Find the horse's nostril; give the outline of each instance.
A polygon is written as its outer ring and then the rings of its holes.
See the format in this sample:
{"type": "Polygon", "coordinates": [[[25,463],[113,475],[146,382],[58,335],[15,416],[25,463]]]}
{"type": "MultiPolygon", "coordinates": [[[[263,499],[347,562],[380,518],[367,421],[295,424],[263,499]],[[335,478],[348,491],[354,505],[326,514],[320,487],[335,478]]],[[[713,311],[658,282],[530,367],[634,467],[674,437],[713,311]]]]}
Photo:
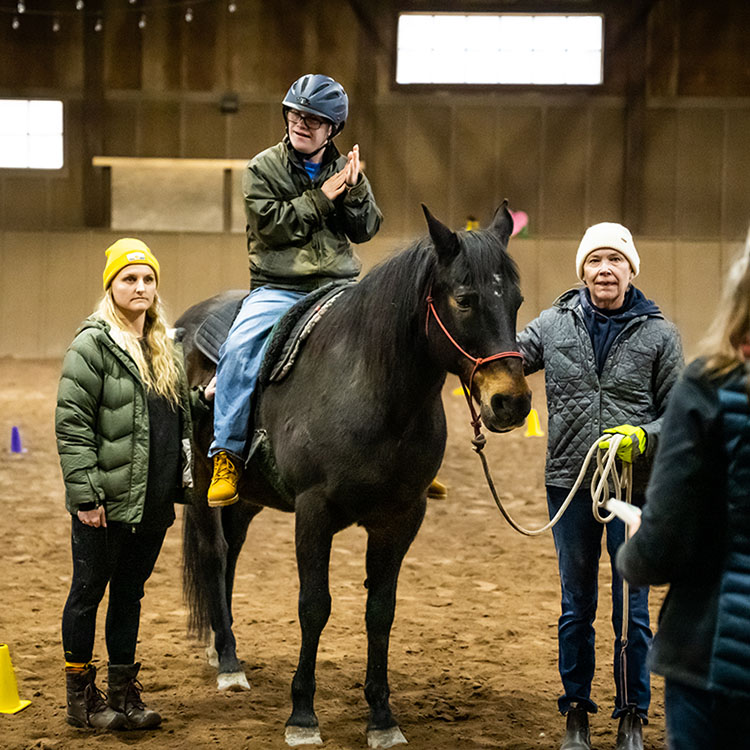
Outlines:
{"type": "Polygon", "coordinates": [[[520,395],[496,394],[491,397],[491,410],[495,415],[516,416],[523,419],[528,414],[530,407],[530,396],[524,394],[520,395]]]}
{"type": "Polygon", "coordinates": [[[496,414],[500,414],[507,410],[510,406],[511,397],[504,394],[494,394],[491,399],[491,409],[496,414]]]}

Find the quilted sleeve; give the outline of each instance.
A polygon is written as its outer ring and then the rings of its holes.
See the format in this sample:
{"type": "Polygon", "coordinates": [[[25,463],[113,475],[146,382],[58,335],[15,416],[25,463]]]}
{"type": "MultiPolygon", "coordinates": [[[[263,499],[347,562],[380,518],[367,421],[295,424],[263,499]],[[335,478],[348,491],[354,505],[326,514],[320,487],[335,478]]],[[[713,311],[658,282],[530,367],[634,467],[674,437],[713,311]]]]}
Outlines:
{"type": "Polygon", "coordinates": [[[66,503],[69,511],[74,514],[82,504],[99,505],[105,498],[98,479],[96,428],[103,378],[103,358],[94,335],[85,330],[73,341],[64,358],[55,414],[55,428],[58,450],[66,491],[66,503]]]}
{"type": "Polygon", "coordinates": [[[542,332],[543,324],[541,315],[528,324],[517,336],[517,342],[520,350],[524,357],[524,373],[527,375],[536,372],[544,367],[544,346],[542,332]]]}

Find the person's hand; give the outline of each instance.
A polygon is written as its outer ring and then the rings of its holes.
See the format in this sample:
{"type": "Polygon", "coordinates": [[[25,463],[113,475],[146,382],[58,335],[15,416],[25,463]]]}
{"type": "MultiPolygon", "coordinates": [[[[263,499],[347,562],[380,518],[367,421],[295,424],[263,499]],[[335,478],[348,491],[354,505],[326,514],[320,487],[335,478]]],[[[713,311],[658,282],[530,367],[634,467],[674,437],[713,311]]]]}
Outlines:
{"type": "MultiPolygon", "coordinates": [[[[625,436],[618,447],[617,452],[617,457],[624,461],[631,463],[639,456],[645,452],[647,439],[645,431],[640,427],[625,424],[611,428],[605,429],[603,433],[621,434],[625,436]]],[[[599,448],[605,450],[609,447],[610,440],[602,440],[599,444],[599,448]]]]}
{"type": "Polygon", "coordinates": [[[360,155],[358,144],[355,144],[347,156],[348,161],[347,166],[348,172],[346,180],[347,187],[353,187],[358,183],[361,167],[360,155]]]}
{"type": "Polygon", "coordinates": [[[347,178],[350,168],[350,163],[349,161],[341,171],[337,172],[326,180],[321,187],[321,189],[328,199],[332,201],[344,192],[347,187],[347,178]]]}
{"type": "Polygon", "coordinates": [[[85,525],[90,526],[95,528],[107,526],[106,519],[106,512],[104,506],[99,506],[98,508],[91,510],[83,511],[81,510],[77,511],[77,518],[85,525]]]}
{"type": "Polygon", "coordinates": [[[209,401],[213,400],[215,395],[216,389],[216,376],[214,375],[210,381],[205,387],[203,395],[205,400],[209,401]]]}

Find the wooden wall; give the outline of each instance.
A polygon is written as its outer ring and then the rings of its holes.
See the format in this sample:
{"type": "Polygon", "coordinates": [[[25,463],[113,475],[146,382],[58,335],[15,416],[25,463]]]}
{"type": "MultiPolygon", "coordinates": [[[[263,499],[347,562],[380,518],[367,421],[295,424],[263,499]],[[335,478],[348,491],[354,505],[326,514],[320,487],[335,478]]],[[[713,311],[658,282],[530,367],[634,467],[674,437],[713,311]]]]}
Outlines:
{"type": "MultiPolygon", "coordinates": [[[[102,230],[79,230],[67,232],[0,232],[0,356],[31,358],[59,357],[63,354],[79,323],[91,312],[100,297],[105,248],[121,235],[102,230]]],[[[657,240],[635,237],[642,261],[641,272],[636,283],[679,326],[687,351],[692,350],[703,334],[718,300],[723,278],[733,258],[740,252],[743,243],[726,241],[657,240]]],[[[162,271],[161,293],[172,322],[191,305],[222,290],[249,286],[244,237],[227,233],[143,233],[138,235],[148,243],[159,259],[162,271]]],[[[519,314],[519,328],[526,324],[563,291],[578,284],[573,265],[579,238],[553,237],[542,239],[512,239],[509,248],[519,266],[525,300],[519,314]]],[[[366,270],[407,244],[403,238],[382,233],[359,249],[366,270]]]]}

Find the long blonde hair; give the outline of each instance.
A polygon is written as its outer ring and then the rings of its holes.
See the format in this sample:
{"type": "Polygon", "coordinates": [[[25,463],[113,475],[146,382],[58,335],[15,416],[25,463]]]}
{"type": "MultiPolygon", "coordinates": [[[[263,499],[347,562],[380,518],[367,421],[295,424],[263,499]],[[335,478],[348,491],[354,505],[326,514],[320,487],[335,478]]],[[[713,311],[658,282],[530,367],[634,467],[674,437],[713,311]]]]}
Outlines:
{"type": "Polygon", "coordinates": [[[150,356],[147,362],[140,340],[127,326],[119,312],[113,298],[110,285],[96,308],[95,315],[109,324],[117,333],[118,342],[134,360],[146,388],[167,399],[175,405],[178,401],[178,370],[174,360],[172,343],[168,337],[166,319],[163,305],[157,293],[153,303],[147,311],[144,326],[144,337],[150,356]]]}
{"type": "Polygon", "coordinates": [[[725,374],[744,361],[740,351],[741,346],[748,343],[747,338],[750,333],[750,234],[749,232],[742,255],[733,264],[729,272],[717,314],[706,336],[699,346],[699,352],[705,359],[705,370],[711,377],[718,377],[725,374]]]}

